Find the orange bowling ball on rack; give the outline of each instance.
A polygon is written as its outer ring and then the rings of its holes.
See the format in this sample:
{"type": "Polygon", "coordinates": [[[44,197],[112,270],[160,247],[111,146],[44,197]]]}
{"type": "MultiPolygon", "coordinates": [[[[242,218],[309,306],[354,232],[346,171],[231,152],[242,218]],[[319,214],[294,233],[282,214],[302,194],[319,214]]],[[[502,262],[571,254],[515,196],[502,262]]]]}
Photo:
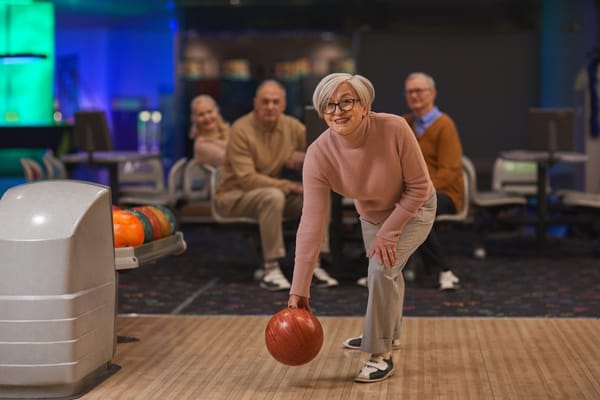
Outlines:
{"type": "Polygon", "coordinates": [[[270,354],[278,361],[286,365],[295,366],[305,364],[315,358],[321,349],[323,342],[323,332],[322,327],[317,317],[309,311],[304,309],[298,309],[286,308],[272,316],[267,325],[265,332],[265,340],[266,346],[270,354]]]}
{"type": "Polygon", "coordinates": [[[144,243],[144,228],[142,224],[136,216],[130,212],[125,210],[112,210],[113,229],[114,241],[114,246],[118,248],[123,247],[133,247],[138,246],[144,243]]]}

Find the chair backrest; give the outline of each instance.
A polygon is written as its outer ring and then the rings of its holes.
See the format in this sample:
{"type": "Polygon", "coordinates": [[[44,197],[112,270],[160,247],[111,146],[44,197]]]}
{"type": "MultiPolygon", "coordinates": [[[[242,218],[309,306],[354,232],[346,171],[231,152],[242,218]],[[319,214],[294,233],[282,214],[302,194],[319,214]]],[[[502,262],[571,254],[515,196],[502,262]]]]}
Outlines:
{"type": "Polygon", "coordinates": [[[492,190],[525,195],[535,195],[537,192],[537,166],[536,162],[526,161],[519,161],[505,160],[500,157],[495,160],[492,177],[492,190]]]}
{"type": "Polygon", "coordinates": [[[210,171],[208,166],[199,164],[193,160],[190,160],[185,166],[183,174],[183,191],[185,200],[189,202],[207,201],[211,198],[210,185],[210,171]]]}
{"type": "Polygon", "coordinates": [[[25,180],[29,182],[41,180],[45,178],[44,171],[42,167],[36,160],[29,158],[24,157],[19,160],[23,168],[25,180]]]}
{"type": "Polygon", "coordinates": [[[475,167],[468,157],[463,156],[463,167],[468,176],[470,199],[471,206],[476,207],[474,208],[487,207],[492,208],[522,206],[526,205],[527,201],[526,197],[522,195],[507,193],[508,192],[494,190],[490,191],[479,191],[477,187],[477,177],[475,167]]]}
{"type": "Polygon", "coordinates": [[[63,162],[59,158],[55,157],[51,151],[47,151],[44,155],[42,160],[45,166],[47,173],[49,179],[67,179],[67,173],[66,168],[63,162]]]}
{"type": "Polygon", "coordinates": [[[469,217],[469,213],[471,201],[471,195],[469,171],[467,163],[471,161],[463,157],[463,166],[462,170],[463,176],[463,201],[462,208],[453,214],[440,214],[436,216],[436,221],[447,221],[460,222],[467,221],[469,217]]]}
{"type": "Polygon", "coordinates": [[[183,193],[183,177],[185,166],[188,161],[186,157],[182,157],[171,166],[167,179],[167,187],[168,193],[172,196],[177,196],[183,193]]]}
{"type": "Polygon", "coordinates": [[[124,187],[148,187],[154,190],[161,191],[165,189],[164,168],[161,159],[147,159],[149,160],[135,161],[129,161],[119,165],[119,186],[124,187]]]}
{"type": "Polygon", "coordinates": [[[210,179],[209,180],[210,197],[211,213],[212,217],[216,222],[223,223],[233,223],[256,224],[259,222],[256,219],[247,217],[226,217],[221,215],[215,203],[214,197],[221,175],[221,168],[216,168],[205,164],[203,167],[209,174],[210,179]]]}

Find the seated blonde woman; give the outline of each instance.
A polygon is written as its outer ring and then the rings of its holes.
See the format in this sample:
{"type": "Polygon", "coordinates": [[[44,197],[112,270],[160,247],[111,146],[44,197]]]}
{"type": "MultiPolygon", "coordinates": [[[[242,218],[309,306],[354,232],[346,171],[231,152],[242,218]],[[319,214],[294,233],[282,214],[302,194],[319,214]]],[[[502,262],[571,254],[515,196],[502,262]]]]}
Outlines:
{"type": "Polygon", "coordinates": [[[218,168],[224,163],[226,148],[229,136],[229,124],[225,122],[220,114],[218,106],[215,100],[210,95],[199,95],[192,100],[191,105],[191,126],[189,134],[189,138],[194,140],[194,160],[198,163],[208,164],[218,168]]]}

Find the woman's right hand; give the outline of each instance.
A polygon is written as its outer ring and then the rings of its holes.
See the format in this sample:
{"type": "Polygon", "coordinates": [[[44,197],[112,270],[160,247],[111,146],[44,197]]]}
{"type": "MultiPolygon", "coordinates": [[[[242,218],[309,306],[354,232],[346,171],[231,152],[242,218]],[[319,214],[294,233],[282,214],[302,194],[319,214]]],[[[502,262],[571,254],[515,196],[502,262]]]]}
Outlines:
{"type": "Polygon", "coordinates": [[[305,309],[311,312],[310,308],[309,299],[310,298],[291,294],[288,301],[288,308],[298,308],[305,309]]]}
{"type": "Polygon", "coordinates": [[[370,259],[374,254],[377,258],[377,261],[381,264],[388,268],[392,267],[396,262],[397,258],[397,254],[396,243],[392,241],[376,236],[375,240],[368,255],[370,259]]]}

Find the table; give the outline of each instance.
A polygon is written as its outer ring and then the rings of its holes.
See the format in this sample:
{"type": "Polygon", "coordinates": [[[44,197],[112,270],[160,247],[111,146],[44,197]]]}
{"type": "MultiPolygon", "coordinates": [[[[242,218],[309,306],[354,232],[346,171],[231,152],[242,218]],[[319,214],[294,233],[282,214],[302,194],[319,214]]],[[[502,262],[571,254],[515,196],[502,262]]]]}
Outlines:
{"type": "Polygon", "coordinates": [[[60,157],[65,164],[87,164],[93,167],[107,168],[109,172],[109,184],[111,191],[112,203],[117,204],[119,189],[119,164],[131,161],[139,161],[153,159],[160,159],[160,153],[142,153],[134,151],[124,151],[115,150],[111,151],[80,152],[67,154],[60,157]]]}
{"type": "Polygon", "coordinates": [[[553,165],[559,163],[582,163],[587,162],[588,158],[586,154],[575,152],[555,151],[557,152],[545,151],[512,150],[510,151],[501,152],[501,157],[507,160],[516,161],[521,161],[536,162],[537,166],[537,186],[536,195],[537,201],[536,242],[539,248],[545,247],[546,241],[546,234],[547,228],[551,221],[548,211],[548,203],[546,195],[547,190],[546,183],[548,180],[549,168],[553,165]]]}

